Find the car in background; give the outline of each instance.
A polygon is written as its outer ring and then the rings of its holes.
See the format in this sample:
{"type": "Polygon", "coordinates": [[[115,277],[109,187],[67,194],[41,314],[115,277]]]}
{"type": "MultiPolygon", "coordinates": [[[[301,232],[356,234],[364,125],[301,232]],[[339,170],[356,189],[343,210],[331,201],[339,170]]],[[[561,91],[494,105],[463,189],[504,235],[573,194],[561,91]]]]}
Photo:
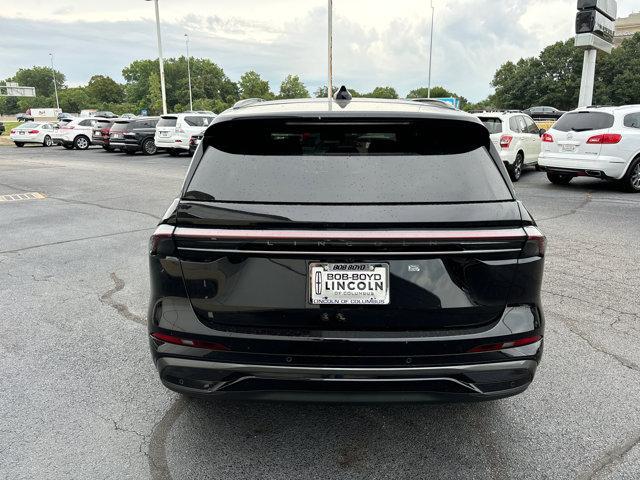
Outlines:
{"type": "Polygon", "coordinates": [[[118,118],[129,119],[133,119],[137,117],[138,116],[132,113],[125,113],[119,116],[121,117],[118,118]]]}
{"type": "Polygon", "coordinates": [[[446,108],[454,110],[457,110],[456,107],[449,103],[438,99],[430,98],[409,98],[406,100],[418,102],[434,106],[446,108]]]}
{"type": "Polygon", "coordinates": [[[10,135],[10,139],[14,142],[17,147],[22,147],[26,144],[30,143],[35,144],[39,144],[46,147],[51,147],[54,143],[52,139],[54,131],[54,127],[52,123],[46,122],[26,122],[11,130],[10,135]]]}
{"type": "Polygon", "coordinates": [[[105,151],[111,152],[114,150],[109,141],[109,133],[110,129],[113,124],[113,119],[103,118],[105,119],[95,119],[93,128],[91,140],[92,144],[98,145],[102,147],[105,151]]]}
{"type": "Polygon", "coordinates": [[[57,120],[59,121],[63,119],[69,119],[74,118],[72,114],[62,112],[57,115],[57,120]]]}
{"type": "Polygon", "coordinates": [[[192,155],[194,154],[204,135],[203,134],[200,134],[196,135],[192,135],[189,142],[189,154],[192,155]]]}
{"type": "Polygon", "coordinates": [[[152,155],[156,154],[158,150],[154,141],[156,126],[160,118],[158,117],[141,117],[130,120],[123,132],[123,144],[119,149],[127,154],[134,154],[139,151],[146,155],[152,155]]]}
{"type": "Polygon", "coordinates": [[[16,115],[16,120],[19,122],[33,121],[35,119],[29,114],[24,113],[20,113],[16,115]]]}
{"type": "Polygon", "coordinates": [[[85,150],[89,148],[93,134],[93,129],[98,119],[94,117],[89,117],[85,118],[81,117],[73,119],[64,125],[60,125],[54,132],[52,138],[54,143],[62,146],[67,149],[74,149],[85,150]]]}
{"type": "Polygon", "coordinates": [[[111,119],[112,118],[118,118],[118,115],[117,115],[110,111],[96,111],[96,112],[91,115],[91,116],[111,119]]]}
{"type": "Polygon", "coordinates": [[[163,115],[158,122],[155,135],[155,145],[159,148],[166,149],[172,155],[176,156],[183,152],[188,152],[190,148],[189,143],[192,135],[196,135],[202,133],[212,122],[216,116],[215,114],[182,113],[178,114],[163,115]]]}
{"type": "Polygon", "coordinates": [[[618,183],[624,190],[635,193],[640,192],[640,104],[616,107],[580,108],[566,114],[551,127],[542,137],[542,149],[539,159],[539,165],[547,172],[548,180],[555,184],[566,185],[577,176],[588,176],[618,183]]]}
{"type": "Polygon", "coordinates": [[[313,401],[475,401],[496,399],[524,392],[533,380],[543,350],[544,316],[540,296],[546,240],[517,196],[480,120],[466,113],[404,101],[309,99],[255,103],[223,112],[205,132],[206,151],[198,147],[180,192],[149,241],[151,287],[147,323],[152,357],[164,386],[190,396],[313,401]]]}
{"type": "Polygon", "coordinates": [[[506,112],[485,112],[475,114],[489,131],[491,140],[498,152],[512,180],[516,182],[520,179],[523,169],[528,166],[537,166],[539,156],[541,149],[541,135],[544,133],[529,116],[522,113],[510,111],[506,112]]]}
{"type": "Polygon", "coordinates": [[[125,139],[124,135],[127,130],[131,120],[119,118],[114,120],[110,128],[109,133],[109,144],[111,148],[115,151],[124,151],[125,143],[124,139],[125,139]]]}
{"type": "Polygon", "coordinates": [[[5,126],[3,122],[0,122],[0,135],[2,135],[5,131],[5,126]]]}
{"type": "Polygon", "coordinates": [[[535,120],[550,120],[559,119],[567,111],[562,111],[557,109],[553,107],[545,106],[537,106],[521,111],[525,114],[529,116],[535,120]]]}

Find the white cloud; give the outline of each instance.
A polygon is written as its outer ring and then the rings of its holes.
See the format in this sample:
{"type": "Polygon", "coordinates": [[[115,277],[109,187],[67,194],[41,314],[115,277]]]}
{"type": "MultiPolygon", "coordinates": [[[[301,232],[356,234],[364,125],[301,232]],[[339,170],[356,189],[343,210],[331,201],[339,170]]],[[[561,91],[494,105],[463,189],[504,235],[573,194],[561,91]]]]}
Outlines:
{"type": "MultiPolygon", "coordinates": [[[[233,80],[251,68],[261,73],[275,89],[286,74],[299,74],[311,90],[325,83],[326,61],[326,0],[160,0],[165,56],[184,55],[184,32],[190,33],[192,55],[210,58],[222,66],[233,80]]],[[[48,64],[48,51],[55,52],[57,66],[66,74],[70,84],[84,84],[92,74],[107,74],[119,79],[122,68],[136,58],[152,58],[157,55],[152,2],[140,0],[112,0],[108,2],[78,2],[74,0],[30,0],[28,10],[19,2],[10,2],[0,13],[0,28],[4,39],[0,46],[0,78],[5,78],[21,67],[48,64]],[[38,11],[38,20],[33,20],[33,11],[38,11]]],[[[505,61],[535,55],[547,45],[572,36],[575,0],[434,0],[436,10],[434,39],[433,84],[442,85],[476,101],[490,93],[489,83],[496,69],[505,61]]],[[[335,83],[344,83],[361,91],[369,91],[377,85],[392,85],[402,94],[427,83],[428,43],[430,12],[427,0],[334,0],[334,61],[335,83]]],[[[619,13],[623,16],[638,8],[637,0],[619,0],[619,13]]]]}

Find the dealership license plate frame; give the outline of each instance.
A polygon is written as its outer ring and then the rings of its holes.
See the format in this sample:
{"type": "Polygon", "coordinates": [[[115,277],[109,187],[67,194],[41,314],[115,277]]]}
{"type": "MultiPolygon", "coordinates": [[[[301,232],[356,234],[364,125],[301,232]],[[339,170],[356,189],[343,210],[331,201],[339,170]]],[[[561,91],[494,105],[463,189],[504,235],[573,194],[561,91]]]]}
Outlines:
{"type": "Polygon", "coordinates": [[[390,302],[390,270],[389,263],[381,262],[359,262],[355,263],[333,262],[310,262],[308,266],[309,293],[308,298],[309,302],[314,305],[388,305],[390,302]],[[383,288],[381,292],[377,294],[368,288],[364,292],[370,293],[370,295],[358,294],[339,293],[334,292],[333,295],[328,295],[324,288],[317,289],[318,281],[323,282],[326,278],[326,273],[346,273],[350,274],[354,273],[367,274],[365,273],[382,274],[381,280],[383,284],[383,288]],[[318,272],[321,274],[320,278],[316,277],[318,272]],[[367,298],[357,298],[358,296],[367,298]]]}

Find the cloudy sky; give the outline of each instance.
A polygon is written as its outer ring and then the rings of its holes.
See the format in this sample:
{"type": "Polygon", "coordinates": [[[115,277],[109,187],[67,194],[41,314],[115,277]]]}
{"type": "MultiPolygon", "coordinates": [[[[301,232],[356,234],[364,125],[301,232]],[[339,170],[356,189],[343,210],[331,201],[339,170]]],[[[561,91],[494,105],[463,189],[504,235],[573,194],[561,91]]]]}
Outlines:
{"type": "MultiPolygon", "coordinates": [[[[178,56],[185,53],[184,32],[191,36],[191,55],[210,58],[223,67],[228,76],[235,81],[246,70],[257,70],[276,91],[282,78],[290,73],[300,75],[311,92],[326,81],[326,0],[159,0],[165,57],[178,56]]],[[[79,1],[75,0],[30,0],[26,2],[5,2],[0,11],[0,78],[8,77],[21,67],[49,64],[49,51],[54,53],[57,68],[65,73],[69,84],[82,85],[94,74],[106,74],[122,82],[121,69],[135,59],[157,57],[153,3],[142,0],[79,1]]],[[[432,84],[444,86],[477,102],[491,92],[489,84],[496,69],[506,61],[537,54],[545,45],[572,36],[576,0],[432,0],[436,8],[432,84]]],[[[428,40],[430,17],[429,0],[334,0],[334,83],[343,84],[361,91],[369,91],[377,85],[393,85],[402,96],[412,89],[427,84],[428,40]]],[[[620,17],[640,10],[639,0],[618,0],[620,17]]]]}

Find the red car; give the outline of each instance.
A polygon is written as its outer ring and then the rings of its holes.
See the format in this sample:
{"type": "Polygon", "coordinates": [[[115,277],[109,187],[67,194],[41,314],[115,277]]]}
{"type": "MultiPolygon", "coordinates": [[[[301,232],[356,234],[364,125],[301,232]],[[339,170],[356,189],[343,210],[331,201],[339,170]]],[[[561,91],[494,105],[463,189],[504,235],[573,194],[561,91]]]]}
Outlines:
{"type": "Polygon", "coordinates": [[[109,152],[116,150],[110,145],[109,133],[114,121],[110,119],[96,119],[96,123],[93,129],[91,142],[96,145],[100,145],[104,149],[109,152]]]}

